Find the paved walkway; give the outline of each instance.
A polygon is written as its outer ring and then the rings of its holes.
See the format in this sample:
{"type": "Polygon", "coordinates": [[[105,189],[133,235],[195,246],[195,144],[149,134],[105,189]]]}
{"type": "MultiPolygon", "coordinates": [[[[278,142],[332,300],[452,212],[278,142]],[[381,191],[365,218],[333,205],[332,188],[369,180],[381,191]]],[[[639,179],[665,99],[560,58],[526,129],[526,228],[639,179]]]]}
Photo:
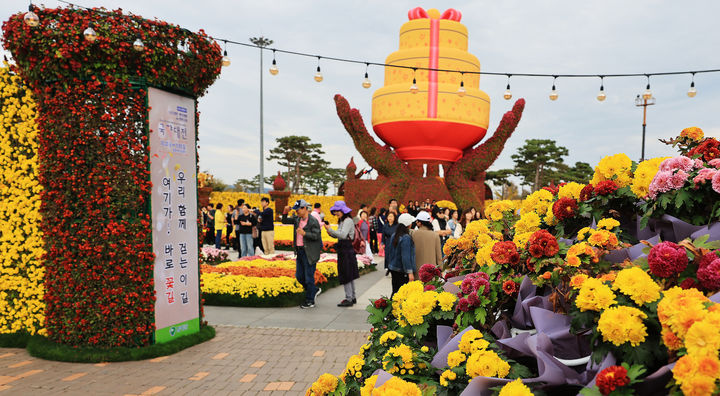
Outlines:
{"type": "Polygon", "coordinates": [[[379,270],[363,276],[356,281],[357,306],[345,308],[335,306],[344,298],[343,286],[324,291],[318,298],[314,309],[303,310],[298,307],[274,308],[205,307],[206,318],[217,330],[216,338],[173,355],[144,361],[94,364],[62,363],[33,358],[23,349],[0,348],[0,395],[184,395],[188,394],[229,395],[301,395],[319,375],[327,372],[337,375],[342,372],[349,357],[357,352],[369,334],[368,314],[365,309],[371,299],[390,294],[391,284],[382,267],[382,259],[378,258],[379,270]]]}
{"type": "Polygon", "coordinates": [[[24,349],[0,348],[0,395],[176,395],[302,395],[314,380],[324,372],[340,374],[349,358],[367,338],[367,333],[356,331],[336,331],[289,329],[247,328],[216,325],[217,335],[213,340],[184,350],[176,354],[145,361],[92,364],[66,363],[47,361],[30,357],[24,349]]]}

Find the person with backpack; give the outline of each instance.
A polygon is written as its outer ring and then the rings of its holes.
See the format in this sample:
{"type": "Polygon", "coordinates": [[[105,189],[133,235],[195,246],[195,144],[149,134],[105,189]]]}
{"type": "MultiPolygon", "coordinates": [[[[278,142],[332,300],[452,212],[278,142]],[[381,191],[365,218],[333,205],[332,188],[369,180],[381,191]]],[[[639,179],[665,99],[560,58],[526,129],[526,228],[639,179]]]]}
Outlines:
{"type": "Polygon", "coordinates": [[[344,201],[340,200],[335,202],[330,209],[331,213],[338,218],[338,226],[337,230],[333,230],[328,223],[325,223],[325,227],[329,236],[339,239],[336,246],[337,256],[337,266],[339,282],[343,285],[345,293],[345,298],[337,305],[341,307],[349,307],[356,303],[356,296],[354,280],[359,278],[358,264],[356,254],[352,244],[356,234],[354,222],[350,214],[351,210],[344,201]]]}
{"type": "Polygon", "coordinates": [[[416,271],[415,256],[415,245],[412,238],[409,233],[409,227],[417,220],[412,215],[405,213],[399,216],[396,231],[386,243],[386,258],[387,266],[391,274],[392,284],[392,293],[391,298],[399,289],[402,285],[415,280],[414,272],[416,271]]]}

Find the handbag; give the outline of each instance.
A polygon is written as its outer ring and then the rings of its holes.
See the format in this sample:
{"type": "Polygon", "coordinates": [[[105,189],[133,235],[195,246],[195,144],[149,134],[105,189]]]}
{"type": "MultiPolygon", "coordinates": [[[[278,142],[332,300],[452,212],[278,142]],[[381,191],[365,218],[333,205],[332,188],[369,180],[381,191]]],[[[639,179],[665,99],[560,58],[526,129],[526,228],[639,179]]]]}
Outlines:
{"type": "Polygon", "coordinates": [[[354,250],[356,254],[364,254],[366,249],[365,246],[366,242],[363,237],[361,231],[359,224],[355,224],[355,229],[354,238],[352,244],[354,250]]]}

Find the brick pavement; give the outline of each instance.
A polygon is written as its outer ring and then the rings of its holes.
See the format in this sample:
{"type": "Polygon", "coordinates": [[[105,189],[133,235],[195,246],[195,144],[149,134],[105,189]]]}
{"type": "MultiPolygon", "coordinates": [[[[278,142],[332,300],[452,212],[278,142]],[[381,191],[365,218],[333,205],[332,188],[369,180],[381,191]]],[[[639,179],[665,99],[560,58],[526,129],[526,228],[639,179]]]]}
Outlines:
{"type": "Polygon", "coordinates": [[[365,341],[369,333],[361,331],[325,330],[241,327],[216,325],[217,336],[211,341],[192,347],[173,355],[144,361],[92,364],[67,363],[47,361],[30,357],[24,349],[0,348],[0,395],[165,395],[203,394],[214,395],[302,395],[312,382],[325,371],[336,375],[341,373],[350,355],[354,354],[365,341]]]}

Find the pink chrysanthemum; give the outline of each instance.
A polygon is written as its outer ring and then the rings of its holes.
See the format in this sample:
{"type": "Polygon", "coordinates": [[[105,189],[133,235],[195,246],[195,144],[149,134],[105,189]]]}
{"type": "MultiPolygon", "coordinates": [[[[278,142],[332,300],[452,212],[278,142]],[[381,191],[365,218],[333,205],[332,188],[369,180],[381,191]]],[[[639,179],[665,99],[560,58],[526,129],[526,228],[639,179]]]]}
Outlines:
{"type": "Polygon", "coordinates": [[[720,171],[718,172],[716,172],[712,179],[712,187],[714,191],[720,194],[720,171]]]}
{"type": "Polygon", "coordinates": [[[671,189],[676,190],[682,188],[687,180],[689,176],[689,175],[686,171],[682,170],[678,170],[678,171],[674,173],[670,179],[670,180],[669,184],[671,189]]]}
{"type": "Polygon", "coordinates": [[[713,176],[719,172],[715,169],[711,168],[701,168],[697,176],[694,177],[693,181],[695,185],[702,184],[703,184],[708,180],[712,180],[713,176]]]}
{"type": "Polygon", "coordinates": [[[648,256],[648,262],[651,273],[659,277],[666,278],[676,275],[683,271],[688,266],[688,257],[684,248],[672,242],[663,242],[652,247],[648,256]]]}
{"type": "Polygon", "coordinates": [[[655,199],[658,193],[662,193],[666,192],[670,190],[670,181],[673,175],[672,171],[658,171],[649,186],[649,194],[650,198],[655,199]]]}

